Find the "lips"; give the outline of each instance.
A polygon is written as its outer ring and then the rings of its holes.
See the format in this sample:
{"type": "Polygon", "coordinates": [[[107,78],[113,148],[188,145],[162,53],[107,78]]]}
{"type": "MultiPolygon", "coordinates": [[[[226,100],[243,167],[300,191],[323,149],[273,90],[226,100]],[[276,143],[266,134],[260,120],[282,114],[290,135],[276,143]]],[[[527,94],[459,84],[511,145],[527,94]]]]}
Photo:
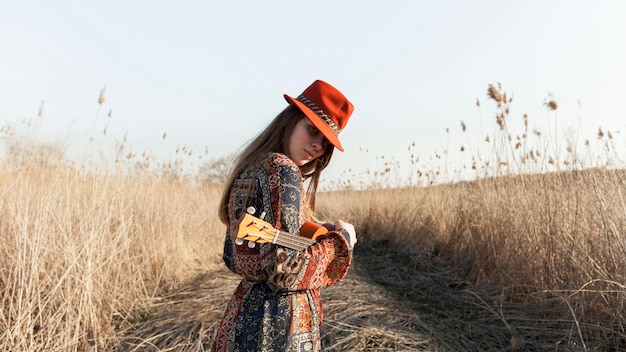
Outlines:
{"type": "Polygon", "coordinates": [[[305,153],[305,157],[308,161],[309,160],[313,159],[313,154],[308,151],[305,148],[304,153],[305,153]]]}

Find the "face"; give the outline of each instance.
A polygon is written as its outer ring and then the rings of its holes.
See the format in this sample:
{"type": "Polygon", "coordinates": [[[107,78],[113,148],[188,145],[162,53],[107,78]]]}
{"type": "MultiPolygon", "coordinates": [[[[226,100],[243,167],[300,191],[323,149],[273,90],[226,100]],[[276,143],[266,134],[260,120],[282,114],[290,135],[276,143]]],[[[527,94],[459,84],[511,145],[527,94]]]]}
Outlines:
{"type": "Polygon", "coordinates": [[[296,125],[290,137],[289,144],[289,156],[298,166],[302,166],[315,159],[323,155],[329,143],[322,133],[311,123],[309,119],[305,117],[300,120],[296,125]]]}

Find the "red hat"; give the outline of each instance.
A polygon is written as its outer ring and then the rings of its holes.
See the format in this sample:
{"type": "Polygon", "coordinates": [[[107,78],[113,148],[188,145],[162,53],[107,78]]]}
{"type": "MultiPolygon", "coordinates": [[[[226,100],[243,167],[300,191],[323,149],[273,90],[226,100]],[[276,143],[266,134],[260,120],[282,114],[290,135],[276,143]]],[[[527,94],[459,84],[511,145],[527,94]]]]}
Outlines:
{"type": "Polygon", "coordinates": [[[352,104],[338,89],[323,81],[317,79],[300,95],[296,99],[284,94],[284,98],[291,104],[295,104],[309,119],[320,132],[339,150],[343,152],[343,148],[338,138],[338,134],[346,125],[350,116],[355,108],[352,104]]]}

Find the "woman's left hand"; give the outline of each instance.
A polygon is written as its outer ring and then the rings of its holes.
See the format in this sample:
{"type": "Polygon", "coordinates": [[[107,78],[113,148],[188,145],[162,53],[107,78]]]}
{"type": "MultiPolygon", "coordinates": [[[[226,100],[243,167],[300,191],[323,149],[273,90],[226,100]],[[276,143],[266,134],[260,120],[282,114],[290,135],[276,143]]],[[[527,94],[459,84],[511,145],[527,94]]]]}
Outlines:
{"type": "Polygon", "coordinates": [[[350,248],[352,249],[357,242],[357,237],[355,229],[353,225],[342,220],[336,220],[335,223],[335,229],[344,229],[346,233],[344,233],[344,235],[349,244],[350,248]]]}

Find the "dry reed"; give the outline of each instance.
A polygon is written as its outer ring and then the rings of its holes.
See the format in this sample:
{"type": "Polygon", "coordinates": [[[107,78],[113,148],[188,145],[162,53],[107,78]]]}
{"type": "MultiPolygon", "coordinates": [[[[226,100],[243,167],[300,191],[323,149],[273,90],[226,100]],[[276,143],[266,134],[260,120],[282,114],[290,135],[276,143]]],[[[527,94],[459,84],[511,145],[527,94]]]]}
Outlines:
{"type": "Polygon", "coordinates": [[[219,237],[213,233],[217,225],[211,214],[215,212],[216,187],[194,186],[184,183],[147,177],[137,179],[101,176],[82,176],[73,170],[61,168],[35,169],[28,167],[20,170],[0,172],[0,217],[5,220],[0,223],[0,257],[2,262],[0,276],[0,349],[16,351],[78,351],[104,348],[115,339],[117,329],[136,322],[155,299],[206,270],[210,270],[218,259],[219,237]]]}
{"type": "MultiPolygon", "coordinates": [[[[516,133],[510,107],[512,101],[499,85],[489,85],[486,95],[496,103],[494,131],[453,149],[471,153],[471,166],[458,171],[448,170],[448,150],[425,160],[414,154],[415,142],[409,147],[411,174],[407,177],[395,174],[400,162],[396,157],[384,159],[381,171],[367,170],[371,182],[339,183],[333,191],[317,194],[320,218],[342,218],[355,224],[359,235],[354,264],[345,280],[323,292],[325,314],[322,343],[327,351],[476,351],[626,351],[626,237],[625,171],[621,168],[613,134],[600,128],[595,143],[585,139],[585,151],[570,142],[561,151],[552,132],[528,131],[528,116],[524,114],[522,131],[516,133]],[[473,181],[462,181],[468,172],[474,176],[473,181]]],[[[221,265],[223,226],[215,217],[220,188],[218,184],[177,177],[182,168],[180,160],[159,166],[163,172],[154,172],[149,153],[138,154],[121,144],[113,168],[95,169],[63,161],[63,150],[28,139],[26,144],[9,144],[9,155],[0,172],[0,349],[15,351],[205,351],[210,346],[215,328],[238,279],[221,265]]],[[[544,105],[554,117],[559,106],[551,95],[544,105]]],[[[13,139],[17,129],[4,125],[0,133],[13,139]]],[[[461,133],[468,134],[472,127],[461,122],[461,133]]],[[[192,156],[192,150],[184,146],[181,154],[192,156]]],[[[105,101],[102,90],[98,110],[105,101]]]]}

